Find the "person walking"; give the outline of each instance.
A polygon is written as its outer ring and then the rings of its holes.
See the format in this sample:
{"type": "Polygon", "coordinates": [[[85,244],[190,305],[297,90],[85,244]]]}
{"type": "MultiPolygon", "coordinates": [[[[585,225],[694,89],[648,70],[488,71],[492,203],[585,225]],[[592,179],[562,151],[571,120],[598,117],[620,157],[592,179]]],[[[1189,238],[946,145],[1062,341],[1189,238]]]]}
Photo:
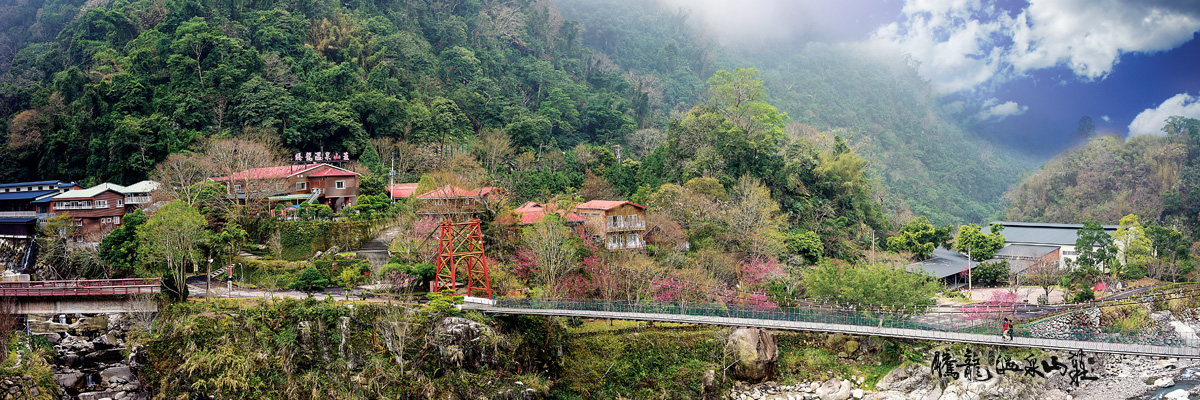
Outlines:
{"type": "Polygon", "coordinates": [[[1006,317],[1003,319],[1002,332],[1002,340],[1007,340],[1012,341],[1011,330],[1012,327],[1010,319],[1006,317]]]}

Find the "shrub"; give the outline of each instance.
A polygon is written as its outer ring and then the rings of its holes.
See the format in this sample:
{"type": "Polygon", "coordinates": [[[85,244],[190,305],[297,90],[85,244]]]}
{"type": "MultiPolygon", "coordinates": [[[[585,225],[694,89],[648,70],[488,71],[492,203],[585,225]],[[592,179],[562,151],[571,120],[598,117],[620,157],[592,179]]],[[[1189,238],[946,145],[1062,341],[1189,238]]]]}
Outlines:
{"type": "Polygon", "coordinates": [[[324,277],[322,273],[315,268],[309,267],[303,271],[300,275],[289,287],[289,289],[298,290],[305,293],[310,296],[314,293],[324,291],[330,282],[324,277]]]}
{"type": "Polygon", "coordinates": [[[1089,288],[1086,288],[1079,292],[1073,297],[1072,302],[1077,303],[1093,301],[1095,298],[1094,292],[1089,288]]]}

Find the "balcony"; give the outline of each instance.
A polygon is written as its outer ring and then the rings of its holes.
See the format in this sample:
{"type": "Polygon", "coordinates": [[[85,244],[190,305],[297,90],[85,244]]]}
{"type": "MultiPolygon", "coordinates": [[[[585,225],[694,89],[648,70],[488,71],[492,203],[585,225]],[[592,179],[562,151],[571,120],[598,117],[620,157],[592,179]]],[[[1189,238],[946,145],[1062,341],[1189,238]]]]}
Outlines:
{"type": "Polygon", "coordinates": [[[0,218],[33,218],[38,214],[34,211],[0,211],[0,218]]]}
{"type": "Polygon", "coordinates": [[[126,196],[124,202],[125,204],[130,205],[146,204],[152,202],[152,196],[126,196]]]}
{"type": "Polygon", "coordinates": [[[642,240],[638,239],[639,240],[610,241],[606,243],[606,248],[609,250],[634,249],[644,248],[646,243],[642,240]]]}
{"type": "Polygon", "coordinates": [[[628,230],[645,230],[645,221],[640,219],[634,220],[629,220],[613,222],[611,220],[607,225],[607,231],[628,230]]]}
{"type": "Polygon", "coordinates": [[[87,204],[88,205],[72,204],[61,203],[54,205],[54,210],[90,210],[95,208],[91,205],[87,204]]]}

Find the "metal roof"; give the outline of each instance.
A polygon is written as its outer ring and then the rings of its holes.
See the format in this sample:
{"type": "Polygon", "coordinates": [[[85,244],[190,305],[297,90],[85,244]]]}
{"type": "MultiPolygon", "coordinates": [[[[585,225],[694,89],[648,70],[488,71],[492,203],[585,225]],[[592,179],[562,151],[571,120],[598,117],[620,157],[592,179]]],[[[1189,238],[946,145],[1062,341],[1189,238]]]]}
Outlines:
{"type": "Polygon", "coordinates": [[[43,196],[59,192],[56,190],[43,190],[41,191],[26,191],[18,192],[0,193],[0,201],[5,201],[20,200],[31,201],[43,196]]]}
{"type": "Polygon", "coordinates": [[[59,184],[62,182],[55,180],[49,180],[47,181],[23,182],[16,183],[0,184],[0,188],[22,187],[29,186],[38,186],[49,185],[54,186],[59,184]]]}
{"type": "Polygon", "coordinates": [[[0,224],[25,224],[37,222],[37,218],[0,218],[0,224]]]}
{"type": "MultiPolygon", "coordinates": [[[[938,248],[934,250],[929,259],[906,265],[906,269],[911,272],[923,271],[936,278],[940,279],[958,274],[968,266],[968,258],[956,251],[938,248]]],[[[978,262],[971,262],[971,265],[978,265],[978,262]]]]}
{"type": "Polygon", "coordinates": [[[1006,246],[999,250],[996,255],[998,257],[1004,256],[1023,257],[1035,257],[1039,258],[1059,249],[1059,246],[1051,246],[1031,245],[1016,244],[1006,246]]]}
{"type": "Polygon", "coordinates": [[[158,182],[149,180],[144,180],[125,187],[124,193],[128,194],[133,193],[149,193],[157,190],[160,185],[158,182]]]}
{"type": "Polygon", "coordinates": [[[124,195],[126,188],[120,185],[109,183],[104,183],[87,189],[73,190],[65,192],[54,197],[54,200],[61,200],[87,198],[91,198],[99,194],[110,190],[124,195]]]}
{"type": "MultiPolygon", "coordinates": [[[[1005,228],[1000,233],[1004,236],[1007,243],[1016,243],[1040,245],[1075,246],[1078,230],[1082,228],[1083,224],[1060,224],[1016,222],[993,222],[1002,224],[1005,228]]],[[[1119,226],[1115,225],[1101,225],[1104,229],[1110,233],[1115,231],[1119,226]]],[[[982,229],[985,234],[990,233],[990,224],[982,229]]]]}

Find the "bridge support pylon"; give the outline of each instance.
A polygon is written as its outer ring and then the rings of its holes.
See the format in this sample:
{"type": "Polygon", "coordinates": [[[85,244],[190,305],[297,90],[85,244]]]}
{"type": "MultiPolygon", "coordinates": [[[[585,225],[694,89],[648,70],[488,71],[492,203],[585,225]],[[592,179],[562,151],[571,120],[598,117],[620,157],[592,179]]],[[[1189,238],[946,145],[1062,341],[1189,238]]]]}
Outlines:
{"type": "Polygon", "coordinates": [[[492,294],[486,256],[483,247],[483,239],[481,231],[481,221],[477,218],[467,222],[455,223],[448,220],[442,221],[440,225],[440,236],[434,290],[439,292],[445,289],[455,290],[459,275],[465,275],[467,296],[474,297],[477,290],[486,293],[488,299],[492,299],[492,294]]]}

